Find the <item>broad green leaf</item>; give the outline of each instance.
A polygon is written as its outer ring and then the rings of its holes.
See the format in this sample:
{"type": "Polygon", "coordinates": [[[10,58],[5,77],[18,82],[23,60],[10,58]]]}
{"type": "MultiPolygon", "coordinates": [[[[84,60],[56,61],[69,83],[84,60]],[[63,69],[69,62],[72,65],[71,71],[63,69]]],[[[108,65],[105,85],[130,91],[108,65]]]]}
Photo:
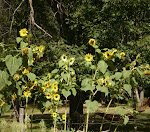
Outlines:
{"type": "Polygon", "coordinates": [[[0,90],[2,90],[5,86],[6,85],[7,85],[9,81],[8,80],[9,76],[7,72],[3,71],[0,70],[0,90]]]}
{"type": "Polygon", "coordinates": [[[29,73],[27,74],[28,78],[28,80],[29,78],[31,82],[35,80],[36,79],[36,75],[33,73],[29,73]]]}
{"type": "Polygon", "coordinates": [[[14,57],[11,55],[7,55],[5,59],[5,62],[9,72],[11,75],[12,76],[13,76],[22,64],[22,58],[18,57],[20,58],[14,57]]]}
{"type": "Polygon", "coordinates": [[[26,43],[22,41],[20,44],[20,46],[21,50],[22,50],[28,46],[28,43],[26,43]]]}
{"type": "Polygon", "coordinates": [[[20,88],[18,88],[18,95],[21,96],[22,96],[22,89],[20,88]]]}
{"type": "Polygon", "coordinates": [[[28,64],[29,66],[33,65],[33,53],[31,48],[28,48],[28,64]]]}
{"type": "Polygon", "coordinates": [[[89,111],[89,112],[93,113],[98,109],[98,105],[99,106],[97,101],[95,99],[94,101],[86,100],[85,103],[86,106],[89,111]]]}
{"type": "Polygon", "coordinates": [[[68,79],[68,74],[67,74],[63,72],[62,71],[61,76],[67,83],[68,79]]]}
{"type": "Polygon", "coordinates": [[[103,60],[102,60],[98,62],[98,67],[100,71],[104,74],[106,71],[108,66],[106,62],[103,60]]]}
{"type": "Polygon", "coordinates": [[[47,108],[53,104],[49,101],[48,100],[45,104],[46,109],[47,108]]]}
{"type": "Polygon", "coordinates": [[[0,94],[0,99],[4,97],[4,95],[2,94],[0,94]]]}
{"type": "Polygon", "coordinates": [[[101,52],[101,50],[99,49],[97,49],[94,51],[100,54],[101,52]]]}
{"type": "Polygon", "coordinates": [[[81,90],[85,91],[85,92],[89,90],[92,91],[95,89],[95,88],[96,87],[89,84],[86,85],[81,88],[81,90]]]}
{"type": "Polygon", "coordinates": [[[96,88],[98,91],[106,93],[105,94],[105,96],[107,96],[109,92],[107,87],[105,86],[103,86],[97,85],[96,88]]]}
{"type": "Polygon", "coordinates": [[[59,65],[59,67],[61,67],[65,65],[65,62],[60,60],[58,63],[59,65]]]}
{"type": "Polygon", "coordinates": [[[123,87],[123,89],[127,91],[127,92],[131,97],[131,85],[129,84],[124,84],[123,87]]]}
{"type": "Polygon", "coordinates": [[[127,117],[126,115],[124,118],[124,125],[126,125],[128,123],[129,119],[128,115],[127,117]]]}
{"type": "Polygon", "coordinates": [[[16,82],[16,88],[19,89],[20,87],[18,82],[16,82]]]}
{"type": "Polygon", "coordinates": [[[125,70],[121,73],[123,73],[123,77],[126,78],[130,76],[131,75],[131,71],[129,70],[125,70]]]}
{"type": "Polygon", "coordinates": [[[62,93],[67,100],[68,96],[72,95],[71,94],[71,92],[64,89],[63,88],[62,93]]]}
{"type": "Polygon", "coordinates": [[[121,72],[116,72],[115,75],[114,75],[116,80],[119,80],[121,78],[122,74],[121,72]]]}
{"type": "Polygon", "coordinates": [[[17,37],[16,40],[17,44],[18,43],[23,39],[21,37],[17,37]]]}
{"type": "Polygon", "coordinates": [[[12,106],[7,104],[3,106],[1,111],[1,115],[5,114],[11,107],[12,106]]]}
{"type": "Polygon", "coordinates": [[[88,78],[84,79],[83,79],[81,83],[82,88],[83,87],[87,85],[88,84],[90,84],[88,83],[92,80],[88,78]]]}
{"type": "Polygon", "coordinates": [[[77,92],[75,88],[71,88],[72,92],[73,95],[76,96],[77,92]]]}
{"type": "Polygon", "coordinates": [[[60,70],[56,69],[55,69],[50,73],[54,74],[58,72],[60,70]]]}
{"type": "Polygon", "coordinates": [[[137,72],[141,75],[139,76],[143,76],[143,72],[139,70],[141,69],[137,68],[136,67],[137,72]]]}

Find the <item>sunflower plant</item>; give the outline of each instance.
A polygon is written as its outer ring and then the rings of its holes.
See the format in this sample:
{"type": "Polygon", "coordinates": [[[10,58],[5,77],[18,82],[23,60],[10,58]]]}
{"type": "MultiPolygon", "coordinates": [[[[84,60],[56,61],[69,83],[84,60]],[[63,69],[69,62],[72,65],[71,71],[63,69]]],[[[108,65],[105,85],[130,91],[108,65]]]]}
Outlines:
{"type": "MultiPolygon", "coordinates": [[[[87,69],[87,73],[83,73],[85,74],[85,78],[82,80],[81,85],[81,90],[85,91],[89,95],[89,99],[85,101],[85,106],[87,107],[87,111],[86,124],[84,130],[84,131],[88,132],[88,123],[89,113],[91,113],[95,112],[98,108],[98,103],[94,98],[97,92],[99,91],[104,93],[105,97],[109,97],[111,98],[109,103],[107,107],[101,124],[100,131],[102,131],[102,129],[105,117],[108,111],[108,109],[113,99],[116,98],[117,100],[121,100],[125,98],[125,94],[129,96],[129,98],[133,96],[132,89],[133,91],[136,84],[137,86],[137,79],[139,78],[143,78],[143,74],[148,72],[144,71],[142,75],[142,71],[145,68],[141,66],[141,62],[140,55],[137,55],[136,59],[132,62],[125,65],[125,64],[127,60],[125,56],[125,53],[116,49],[110,49],[106,48],[102,49],[99,49],[95,42],[97,42],[93,39],[89,39],[89,43],[95,50],[95,54],[87,53],[85,56],[85,66],[87,69]]],[[[128,117],[126,116],[122,116],[125,122],[127,123],[128,119],[128,117]]]]}

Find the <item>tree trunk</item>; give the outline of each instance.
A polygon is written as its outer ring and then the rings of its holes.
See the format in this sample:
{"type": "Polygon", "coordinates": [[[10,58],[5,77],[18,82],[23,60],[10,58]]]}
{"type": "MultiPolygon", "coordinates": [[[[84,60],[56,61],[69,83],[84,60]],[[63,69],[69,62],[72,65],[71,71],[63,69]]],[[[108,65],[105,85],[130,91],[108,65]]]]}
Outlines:
{"type": "Polygon", "coordinates": [[[81,98],[82,93],[77,93],[77,94],[74,98],[73,94],[70,98],[70,118],[72,125],[73,128],[78,129],[79,126],[73,123],[80,123],[84,122],[83,111],[83,105],[82,96],[81,98]]]}

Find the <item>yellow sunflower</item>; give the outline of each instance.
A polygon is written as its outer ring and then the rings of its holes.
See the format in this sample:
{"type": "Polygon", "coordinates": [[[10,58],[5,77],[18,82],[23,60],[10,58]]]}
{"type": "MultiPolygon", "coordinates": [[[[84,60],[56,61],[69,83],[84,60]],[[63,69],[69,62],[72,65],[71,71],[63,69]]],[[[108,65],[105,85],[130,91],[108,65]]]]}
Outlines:
{"type": "Polygon", "coordinates": [[[49,93],[47,93],[46,96],[47,99],[51,99],[52,95],[49,93]]]}
{"type": "Polygon", "coordinates": [[[51,112],[53,110],[51,109],[53,108],[49,107],[48,106],[47,111],[51,112]]]}
{"type": "Polygon", "coordinates": [[[19,74],[15,74],[14,76],[14,80],[17,80],[17,82],[20,78],[19,74]]]}
{"type": "Polygon", "coordinates": [[[106,81],[102,78],[101,78],[97,80],[97,84],[102,86],[105,82],[106,81]]]}
{"type": "Polygon", "coordinates": [[[53,114],[53,118],[56,118],[57,117],[57,113],[55,111],[53,114]]]}
{"type": "Polygon", "coordinates": [[[21,37],[23,37],[27,36],[28,32],[26,28],[24,28],[19,31],[21,37]]]}
{"type": "Polygon", "coordinates": [[[24,96],[26,97],[30,97],[31,96],[31,92],[29,91],[24,91],[24,96]]]}
{"type": "Polygon", "coordinates": [[[85,55],[85,59],[87,62],[91,62],[93,59],[93,55],[92,55],[88,53],[88,54],[85,55]]]}
{"type": "Polygon", "coordinates": [[[108,60],[111,58],[112,54],[111,52],[107,51],[104,53],[104,57],[108,60]]]}
{"type": "Polygon", "coordinates": [[[44,46],[42,45],[40,45],[39,50],[41,52],[45,51],[44,50],[44,46]]]}
{"type": "Polygon", "coordinates": [[[62,116],[62,120],[65,120],[66,119],[66,115],[64,113],[62,116]]]}
{"type": "Polygon", "coordinates": [[[22,57],[23,55],[28,53],[28,48],[24,48],[22,51],[22,57]]]}
{"type": "Polygon", "coordinates": [[[58,85],[56,81],[55,83],[53,83],[52,87],[52,91],[57,92],[58,90],[58,85]]]}
{"type": "Polygon", "coordinates": [[[69,63],[69,65],[73,65],[73,64],[75,60],[75,58],[70,58],[69,63]]]}
{"type": "Polygon", "coordinates": [[[51,77],[51,74],[49,72],[48,74],[48,79],[52,78],[51,77]]]}
{"type": "Polygon", "coordinates": [[[67,56],[63,54],[61,57],[61,60],[65,62],[66,60],[67,62],[67,56]]]}
{"type": "Polygon", "coordinates": [[[22,74],[28,74],[29,71],[25,68],[22,72],[22,74]]]}
{"type": "Polygon", "coordinates": [[[118,59],[123,59],[121,58],[125,56],[125,53],[123,52],[120,53],[120,58],[118,59]]]}
{"type": "Polygon", "coordinates": [[[47,88],[51,86],[50,81],[49,79],[49,81],[45,83],[45,87],[47,88]]]}
{"type": "Polygon", "coordinates": [[[146,75],[150,75],[150,70],[145,70],[143,73],[143,75],[148,76],[146,75]]]}
{"type": "Polygon", "coordinates": [[[15,101],[17,97],[16,93],[15,92],[12,96],[13,100],[15,101]]]}
{"type": "Polygon", "coordinates": [[[60,95],[58,94],[54,94],[54,99],[55,101],[59,101],[60,97],[60,95]]]}
{"type": "Polygon", "coordinates": [[[95,39],[91,39],[90,38],[89,43],[91,46],[95,46],[95,39]]]}

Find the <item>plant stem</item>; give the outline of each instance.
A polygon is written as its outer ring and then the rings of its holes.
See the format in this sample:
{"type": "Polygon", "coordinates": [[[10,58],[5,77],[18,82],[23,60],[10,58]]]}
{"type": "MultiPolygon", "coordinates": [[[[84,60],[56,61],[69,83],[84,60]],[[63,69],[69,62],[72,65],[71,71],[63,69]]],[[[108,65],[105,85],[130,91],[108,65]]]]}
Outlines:
{"type": "Polygon", "coordinates": [[[89,114],[89,110],[87,108],[87,112],[86,123],[86,132],[88,132],[88,124],[89,114]]]}
{"type": "Polygon", "coordinates": [[[114,97],[114,95],[109,102],[108,107],[107,105],[106,111],[103,117],[102,122],[100,128],[100,132],[102,131],[102,128],[104,123],[105,117],[107,113],[111,103],[114,97]]]}
{"type": "MultiPolygon", "coordinates": [[[[65,117],[68,117],[67,116],[67,99],[66,97],[65,108],[65,117]]],[[[66,118],[65,119],[65,123],[64,126],[65,124],[64,129],[66,132],[66,118]]]]}

